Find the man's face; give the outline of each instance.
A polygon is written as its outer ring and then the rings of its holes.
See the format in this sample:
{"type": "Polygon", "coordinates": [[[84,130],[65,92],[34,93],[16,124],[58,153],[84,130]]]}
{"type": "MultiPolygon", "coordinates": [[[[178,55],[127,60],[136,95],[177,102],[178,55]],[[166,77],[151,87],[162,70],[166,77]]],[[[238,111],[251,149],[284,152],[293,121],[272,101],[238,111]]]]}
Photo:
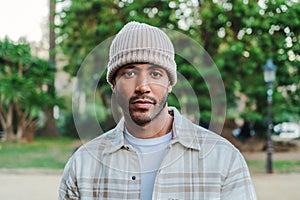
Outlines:
{"type": "Polygon", "coordinates": [[[142,126],[147,124],[157,117],[165,107],[167,102],[168,94],[172,89],[169,80],[167,72],[162,68],[158,66],[150,64],[131,64],[121,68],[117,73],[115,77],[115,81],[112,88],[114,97],[115,97],[117,102],[121,107],[123,111],[125,117],[130,117],[132,121],[138,125],[142,126]]]}

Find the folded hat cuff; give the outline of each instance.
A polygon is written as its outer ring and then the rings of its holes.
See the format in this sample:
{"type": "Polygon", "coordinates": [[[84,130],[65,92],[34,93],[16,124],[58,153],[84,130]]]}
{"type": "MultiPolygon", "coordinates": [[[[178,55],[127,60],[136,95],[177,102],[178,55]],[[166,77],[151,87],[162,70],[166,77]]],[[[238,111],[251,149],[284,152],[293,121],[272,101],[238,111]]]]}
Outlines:
{"type": "Polygon", "coordinates": [[[167,72],[172,86],[176,84],[177,79],[176,72],[176,64],[171,52],[166,52],[166,50],[155,49],[151,48],[136,48],[134,49],[128,49],[120,52],[110,59],[110,61],[108,64],[107,81],[112,85],[113,80],[115,76],[115,73],[122,67],[129,64],[140,63],[147,63],[159,66],[166,70],[166,72],[167,72]]]}

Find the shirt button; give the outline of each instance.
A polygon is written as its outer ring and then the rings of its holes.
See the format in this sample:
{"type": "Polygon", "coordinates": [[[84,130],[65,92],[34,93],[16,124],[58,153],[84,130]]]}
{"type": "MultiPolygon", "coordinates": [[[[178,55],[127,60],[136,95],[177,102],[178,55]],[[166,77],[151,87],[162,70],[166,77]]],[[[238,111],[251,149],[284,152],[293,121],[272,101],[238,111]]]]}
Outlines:
{"type": "Polygon", "coordinates": [[[136,176],[132,176],[132,180],[136,180],[136,176]]]}

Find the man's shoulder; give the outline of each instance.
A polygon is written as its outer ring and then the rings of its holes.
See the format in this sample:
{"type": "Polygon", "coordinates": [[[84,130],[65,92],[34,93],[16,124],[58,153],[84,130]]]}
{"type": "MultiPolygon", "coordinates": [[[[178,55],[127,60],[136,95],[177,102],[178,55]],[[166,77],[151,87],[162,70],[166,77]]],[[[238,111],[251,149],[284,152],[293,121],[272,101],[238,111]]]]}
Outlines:
{"type": "Polygon", "coordinates": [[[194,123],[184,116],[180,114],[177,110],[174,110],[175,115],[175,135],[185,146],[190,145],[194,148],[199,149],[199,148],[203,150],[206,149],[230,149],[231,151],[235,151],[237,150],[232,143],[225,138],[220,135],[222,134],[219,134],[209,129],[214,129],[210,127],[208,129],[194,123]]]}
{"type": "Polygon", "coordinates": [[[226,147],[231,149],[236,150],[236,149],[232,143],[228,140],[222,136],[222,135],[210,130],[202,128],[201,131],[201,138],[205,139],[203,140],[207,142],[209,142],[208,141],[213,143],[214,144],[218,146],[221,146],[226,147]]]}
{"type": "Polygon", "coordinates": [[[105,146],[111,144],[109,143],[114,143],[120,141],[123,133],[122,131],[117,129],[118,128],[114,128],[102,134],[88,142],[87,145],[92,145],[90,146],[97,145],[101,145],[105,146]]]}
{"type": "Polygon", "coordinates": [[[117,146],[121,145],[123,139],[122,138],[122,132],[115,128],[108,131],[89,141],[85,143],[78,149],[78,154],[83,153],[87,151],[92,152],[97,152],[97,153],[101,152],[110,151],[112,147],[113,148],[117,146]]]}

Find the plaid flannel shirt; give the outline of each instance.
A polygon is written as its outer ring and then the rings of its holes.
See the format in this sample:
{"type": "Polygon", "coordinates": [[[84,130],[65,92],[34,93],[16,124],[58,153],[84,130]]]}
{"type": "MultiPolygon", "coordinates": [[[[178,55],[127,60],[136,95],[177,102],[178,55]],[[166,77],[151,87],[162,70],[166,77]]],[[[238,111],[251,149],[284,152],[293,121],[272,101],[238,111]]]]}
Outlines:
{"type": "MultiPolygon", "coordinates": [[[[156,176],[152,199],[183,199],[190,200],[194,199],[251,200],[257,199],[247,166],[243,157],[237,149],[222,137],[198,126],[192,123],[178,112],[175,108],[170,108],[174,111],[173,137],[167,153],[156,176]]],[[[125,199],[136,200],[140,199],[141,179],[139,157],[132,147],[125,144],[123,135],[124,127],[124,119],[122,119],[115,128],[87,143],[78,150],[70,159],[65,167],[60,186],[58,199],[80,199],[84,200],[101,199],[125,199]]]]}

